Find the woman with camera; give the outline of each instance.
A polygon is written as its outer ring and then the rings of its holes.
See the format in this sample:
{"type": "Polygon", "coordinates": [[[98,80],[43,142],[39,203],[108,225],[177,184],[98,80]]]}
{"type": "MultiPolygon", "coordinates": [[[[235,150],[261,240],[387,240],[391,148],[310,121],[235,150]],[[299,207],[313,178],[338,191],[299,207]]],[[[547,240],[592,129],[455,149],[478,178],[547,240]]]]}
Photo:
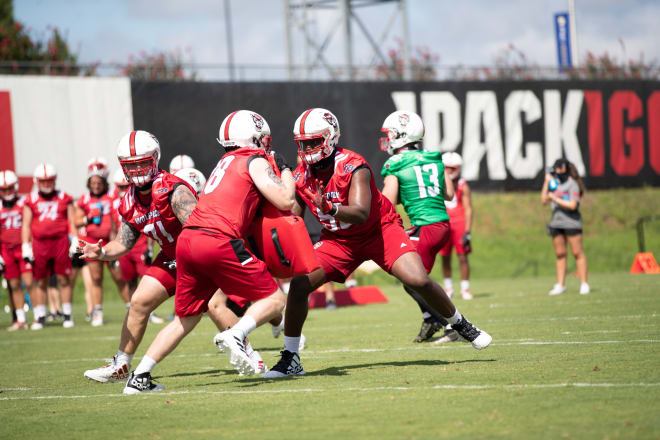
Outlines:
{"type": "Polygon", "coordinates": [[[579,210],[580,200],[584,193],[584,186],[574,165],[564,158],[559,158],[554,164],[551,172],[546,174],[541,194],[541,200],[544,205],[551,201],[552,211],[551,219],[547,227],[548,233],[552,238],[556,259],[557,282],[549,293],[551,295],[558,295],[565,292],[565,282],[567,262],[567,241],[576,260],[577,272],[581,282],[579,291],[580,295],[590,293],[590,288],[587,282],[587,260],[582,245],[582,219],[579,210]]]}

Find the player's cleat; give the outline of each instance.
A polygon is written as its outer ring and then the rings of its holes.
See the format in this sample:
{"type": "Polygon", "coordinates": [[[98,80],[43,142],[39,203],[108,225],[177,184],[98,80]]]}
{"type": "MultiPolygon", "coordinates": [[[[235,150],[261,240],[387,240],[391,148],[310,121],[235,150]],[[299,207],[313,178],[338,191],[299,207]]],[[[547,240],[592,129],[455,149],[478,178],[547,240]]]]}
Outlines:
{"type": "Polygon", "coordinates": [[[349,279],[351,280],[346,280],[345,285],[346,288],[352,288],[357,286],[357,281],[354,279],[349,279]]]}
{"type": "Polygon", "coordinates": [[[149,372],[139,374],[135,374],[135,372],[131,372],[125,387],[123,390],[123,394],[132,395],[139,394],[144,392],[148,392],[164,390],[166,388],[162,385],[153,383],[151,376],[149,372]]]}
{"type": "Polygon", "coordinates": [[[124,382],[129,378],[130,364],[122,363],[118,363],[115,355],[109,364],[99,368],[85,371],[84,376],[91,380],[103,383],[110,382],[124,382]]]}
{"type": "Polygon", "coordinates": [[[458,323],[452,324],[452,328],[462,337],[466,340],[471,343],[474,348],[480,350],[485,348],[492,342],[492,337],[487,333],[477,328],[463,316],[458,323]]]}
{"type": "Polygon", "coordinates": [[[268,379],[280,378],[288,376],[298,375],[302,375],[306,374],[303,368],[298,354],[285,350],[281,351],[282,356],[280,360],[273,368],[262,376],[263,378],[268,379]]]}
{"type": "MultiPolygon", "coordinates": [[[[252,361],[256,363],[257,367],[254,374],[262,374],[267,372],[268,370],[260,354],[249,345],[246,345],[246,351],[248,355],[252,360],[252,361]]],[[[239,372],[239,376],[243,376],[243,372],[239,372]]]]}
{"type": "Polygon", "coordinates": [[[238,333],[230,329],[216,335],[214,338],[214,343],[220,350],[229,354],[230,358],[230,362],[241,375],[249,376],[255,374],[260,369],[258,361],[252,359],[248,354],[245,347],[244,341],[238,333]]]}
{"type": "Polygon", "coordinates": [[[419,333],[413,340],[413,342],[420,343],[429,340],[435,333],[443,328],[443,326],[432,322],[423,321],[419,333]]]}
{"type": "Polygon", "coordinates": [[[587,282],[581,284],[579,291],[579,294],[583,295],[591,293],[590,292],[590,287],[587,282]]]}
{"type": "Polygon", "coordinates": [[[566,291],[565,287],[559,284],[555,284],[552,290],[549,291],[549,295],[553,296],[556,295],[562,294],[566,291]]]}
{"type": "Polygon", "coordinates": [[[284,330],[284,317],[282,317],[282,319],[279,325],[275,326],[271,325],[272,334],[274,338],[278,338],[280,335],[284,330]]]}
{"type": "Polygon", "coordinates": [[[70,328],[74,327],[74,322],[71,315],[62,315],[64,316],[63,325],[62,323],[63,328],[70,328]]]}
{"type": "Polygon", "coordinates": [[[10,325],[7,329],[7,331],[13,332],[11,331],[26,330],[29,328],[25,322],[22,322],[14,321],[11,326],[10,325]]]}
{"type": "Polygon", "coordinates": [[[331,300],[326,303],[326,310],[337,310],[337,305],[335,301],[334,301],[331,300]]]}
{"type": "Polygon", "coordinates": [[[92,312],[92,317],[91,324],[93,327],[97,327],[102,326],[104,322],[103,317],[103,312],[101,309],[97,309],[92,312]]]}
{"type": "Polygon", "coordinates": [[[33,330],[39,330],[43,329],[46,320],[45,316],[43,317],[38,318],[40,319],[35,319],[35,320],[31,326],[30,329],[33,330]]]}
{"type": "Polygon", "coordinates": [[[452,298],[454,296],[454,292],[453,287],[445,287],[445,292],[449,298],[452,298]]]}
{"type": "Polygon", "coordinates": [[[166,321],[164,319],[158,316],[153,312],[151,312],[149,318],[149,322],[155,324],[162,324],[166,321]]]}
{"type": "Polygon", "coordinates": [[[461,291],[462,298],[465,300],[471,300],[473,299],[473,295],[471,293],[469,289],[465,289],[461,291]]]}
{"type": "Polygon", "coordinates": [[[86,313],[85,320],[87,322],[91,322],[92,318],[92,314],[91,312],[87,314],[86,313]]]}
{"type": "Polygon", "coordinates": [[[446,328],[444,333],[441,337],[431,342],[431,345],[437,345],[454,342],[461,340],[461,341],[465,341],[456,331],[450,328],[446,328]]]}

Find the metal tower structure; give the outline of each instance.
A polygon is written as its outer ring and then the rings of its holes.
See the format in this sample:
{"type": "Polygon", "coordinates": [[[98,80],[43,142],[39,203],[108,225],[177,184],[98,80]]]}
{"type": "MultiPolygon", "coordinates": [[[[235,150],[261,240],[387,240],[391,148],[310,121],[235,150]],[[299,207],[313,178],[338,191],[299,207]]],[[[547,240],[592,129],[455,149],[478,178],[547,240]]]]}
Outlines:
{"type": "Polygon", "coordinates": [[[403,66],[403,79],[407,80],[411,78],[409,60],[409,38],[407,8],[407,0],[282,0],[284,13],[285,47],[289,80],[309,79],[309,73],[321,65],[333,80],[355,80],[355,73],[353,55],[353,23],[357,27],[373,50],[369,67],[374,67],[379,60],[385,65],[389,64],[380,47],[388,37],[396,18],[400,18],[403,66]],[[354,11],[358,8],[378,6],[395,2],[397,5],[378,38],[374,38],[365,24],[354,11]],[[316,9],[332,10],[336,11],[334,21],[327,34],[323,39],[312,38],[309,31],[310,13],[316,9]],[[337,29],[343,34],[343,63],[339,69],[328,62],[325,52],[337,29]],[[304,60],[294,60],[294,31],[296,32],[295,37],[302,39],[303,50],[298,52],[302,53],[304,60]]]}

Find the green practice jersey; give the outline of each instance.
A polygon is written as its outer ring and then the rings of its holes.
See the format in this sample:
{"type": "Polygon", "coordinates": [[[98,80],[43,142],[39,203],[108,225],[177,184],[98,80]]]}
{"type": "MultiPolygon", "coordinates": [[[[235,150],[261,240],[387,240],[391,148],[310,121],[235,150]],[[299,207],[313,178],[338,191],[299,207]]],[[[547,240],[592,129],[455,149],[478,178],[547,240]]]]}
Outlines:
{"type": "Polygon", "coordinates": [[[444,201],[444,191],[445,187],[444,174],[444,168],[441,152],[428,152],[415,150],[405,152],[391,156],[385,163],[381,172],[382,176],[393,175],[398,178],[399,186],[399,197],[413,225],[420,226],[449,220],[444,201]]]}

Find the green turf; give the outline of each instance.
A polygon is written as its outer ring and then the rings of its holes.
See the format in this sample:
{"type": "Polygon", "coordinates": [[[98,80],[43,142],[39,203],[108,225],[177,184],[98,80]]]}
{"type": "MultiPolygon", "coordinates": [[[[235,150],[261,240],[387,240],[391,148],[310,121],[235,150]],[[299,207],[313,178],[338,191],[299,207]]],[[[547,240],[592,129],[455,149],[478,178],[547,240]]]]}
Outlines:
{"type": "MultiPolygon", "coordinates": [[[[111,293],[105,308],[107,325],[93,329],[83,319],[81,306],[77,305],[73,330],[51,325],[39,332],[3,333],[0,342],[1,373],[0,378],[0,438],[122,439],[127,438],[337,439],[518,438],[660,438],[660,276],[620,273],[591,275],[592,295],[577,295],[578,280],[568,279],[568,293],[552,298],[546,294],[554,281],[552,277],[478,280],[473,282],[474,301],[455,300],[458,306],[473,322],[492,333],[494,344],[483,352],[461,343],[438,346],[411,343],[421,321],[415,305],[396,285],[382,287],[391,301],[386,304],[311,311],[304,331],[309,343],[302,357],[307,376],[277,381],[237,377],[224,355],[218,353],[211,341],[215,332],[209,320],[205,318],[180,347],[153,372],[166,391],[142,396],[121,396],[121,384],[97,384],[82,378],[84,369],[101,366],[103,358],[115,353],[124,308],[111,293]]],[[[269,366],[275,362],[283,340],[273,340],[269,328],[258,328],[250,338],[269,366]]],[[[142,355],[161,326],[151,324],[137,355],[142,355]]],[[[159,311],[166,315],[173,305],[167,302],[159,311]]],[[[0,324],[9,325],[8,315],[3,315],[0,324]]]]}

